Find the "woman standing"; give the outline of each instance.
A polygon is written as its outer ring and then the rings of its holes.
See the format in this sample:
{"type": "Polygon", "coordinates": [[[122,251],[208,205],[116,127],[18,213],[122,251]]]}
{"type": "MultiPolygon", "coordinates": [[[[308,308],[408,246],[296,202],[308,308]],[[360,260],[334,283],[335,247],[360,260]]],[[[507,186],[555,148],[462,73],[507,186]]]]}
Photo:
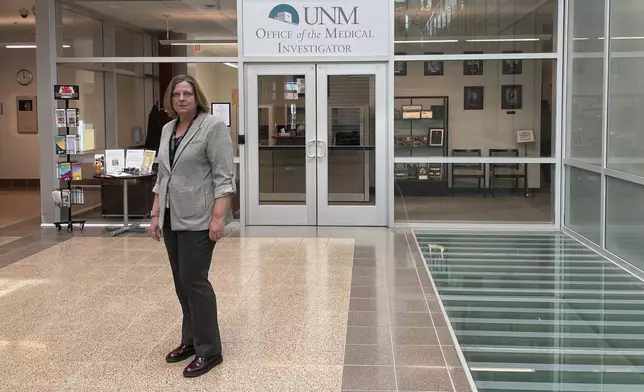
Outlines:
{"type": "Polygon", "coordinates": [[[184,377],[195,377],[205,374],[223,361],[217,314],[216,297],[208,278],[208,274],[215,244],[222,236],[226,224],[230,221],[229,206],[232,195],[236,192],[233,170],[233,147],[226,125],[210,114],[206,97],[194,78],[188,75],[179,75],[172,80],[166,92],[164,101],[165,109],[175,119],[163,127],[158,156],[158,176],[153,191],[155,195],[149,232],[157,240],[163,235],[170,262],[176,291],[183,313],[181,344],[166,356],[166,362],[180,362],[194,355],[194,359],[183,371],[184,377]]]}

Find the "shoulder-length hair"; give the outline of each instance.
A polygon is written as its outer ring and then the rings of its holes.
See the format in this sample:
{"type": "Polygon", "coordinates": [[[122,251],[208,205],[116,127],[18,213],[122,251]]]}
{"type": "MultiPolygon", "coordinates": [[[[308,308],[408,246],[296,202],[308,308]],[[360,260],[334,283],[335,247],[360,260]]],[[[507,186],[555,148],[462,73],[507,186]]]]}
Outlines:
{"type": "Polygon", "coordinates": [[[164,97],[164,107],[166,111],[171,117],[175,118],[178,116],[172,105],[172,95],[177,84],[184,82],[188,83],[192,86],[195,97],[198,112],[210,113],[210,109],[208,101],[203,91],[200,87],[195,78],[189,75],[176,75],[171,81],[166,90],[164,97]]]}

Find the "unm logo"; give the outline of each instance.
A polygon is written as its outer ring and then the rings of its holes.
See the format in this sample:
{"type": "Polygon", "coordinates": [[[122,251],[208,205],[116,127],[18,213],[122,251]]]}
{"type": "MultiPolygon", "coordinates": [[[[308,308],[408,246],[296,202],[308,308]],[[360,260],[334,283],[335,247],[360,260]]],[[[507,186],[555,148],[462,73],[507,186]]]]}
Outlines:
{"type": "Polygon", "coordinates": [[[279,4],[272,9],[269,14],[269,18],[286,23],[295,25],[299,25],[300,21],[299,14],[295,8],[290,5],[286,4],[279,4]]]}

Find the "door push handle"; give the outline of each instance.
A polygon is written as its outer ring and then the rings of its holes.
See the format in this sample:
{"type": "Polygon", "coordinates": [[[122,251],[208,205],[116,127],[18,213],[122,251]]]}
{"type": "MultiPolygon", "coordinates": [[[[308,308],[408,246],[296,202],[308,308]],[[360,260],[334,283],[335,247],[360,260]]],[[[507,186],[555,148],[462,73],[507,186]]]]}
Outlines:
{"type": "Polygon", "coordinates": [[[313,139],[308,141],[307,140],[306,147],[306,154],[308,158],[316,158],[316,155],[312,155],[308,152],[310,152],[310,145],[315,143],[315,140],[313,139]]]}
{"type": "Polygon", "coordinates": [[[317,143],[319,148],[321,144],[321,148],[322,147],[320,151],[321,151],[321,154],[318,154],[318,158],[324,158],[327,154],[326,144],[324,141],[318,140],[317,143]]]}

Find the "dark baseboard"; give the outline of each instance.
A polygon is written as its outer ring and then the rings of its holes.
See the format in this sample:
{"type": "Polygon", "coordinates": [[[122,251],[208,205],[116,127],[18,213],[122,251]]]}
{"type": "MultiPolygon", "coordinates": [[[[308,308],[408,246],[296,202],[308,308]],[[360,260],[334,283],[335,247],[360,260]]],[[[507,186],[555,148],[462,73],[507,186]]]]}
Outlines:
{"type": "Polygon", "coordinates": [[[40,179],[0,179],[0,188],[23,188],[27,187],[40,188],[40,179]]]}

